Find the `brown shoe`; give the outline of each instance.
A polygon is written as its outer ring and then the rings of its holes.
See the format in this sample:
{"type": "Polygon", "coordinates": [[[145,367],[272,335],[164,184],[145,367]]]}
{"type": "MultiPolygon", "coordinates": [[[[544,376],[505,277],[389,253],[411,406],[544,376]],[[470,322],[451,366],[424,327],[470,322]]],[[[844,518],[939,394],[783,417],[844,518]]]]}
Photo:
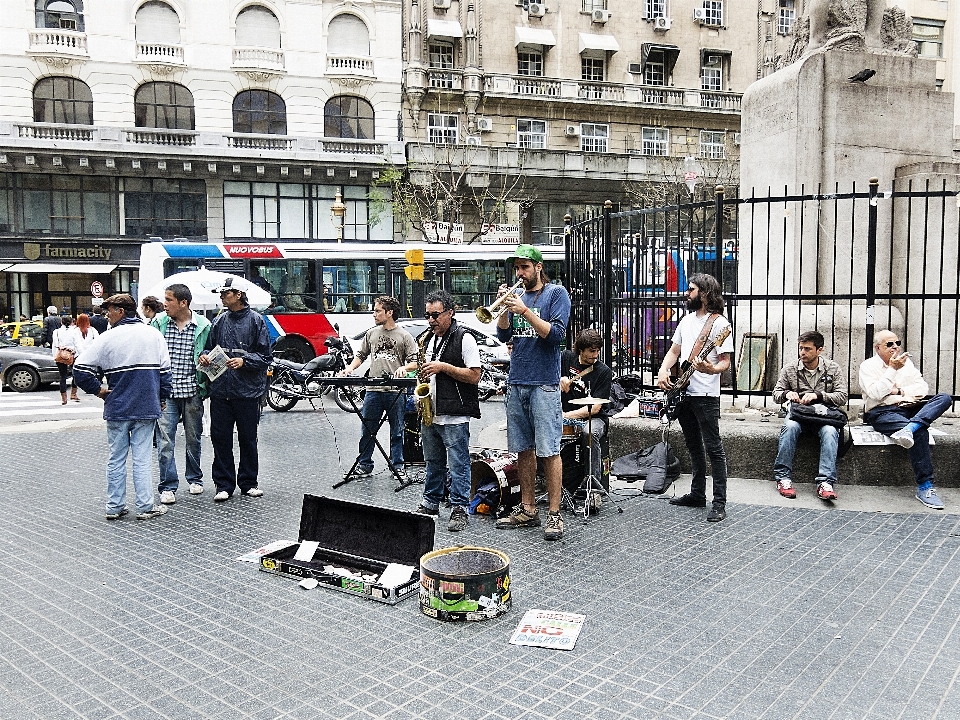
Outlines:
{"type": "Polygon", "coordinates": [[[510,529],[522,527],[533,527],[540,526],[539,509],[530,514],[521,503],[514,508],[508,516],[498,519],[495,524],[495,528],[500,529],[510,529]]]}

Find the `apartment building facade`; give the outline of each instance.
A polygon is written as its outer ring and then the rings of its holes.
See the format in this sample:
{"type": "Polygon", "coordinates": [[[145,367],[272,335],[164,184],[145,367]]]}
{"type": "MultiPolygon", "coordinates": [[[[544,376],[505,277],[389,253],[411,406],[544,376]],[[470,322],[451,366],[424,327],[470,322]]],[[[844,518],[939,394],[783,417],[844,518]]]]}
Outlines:
{"type": "Polygon", "coordinates": [[[351,2],[256,0],[246,2],[161,0],[85,3],[81,0],[0,1],[0,197],[0,315],[32,315],[51,303],[73,314],[91,307],[90,283],[99,282],[107,292],[128,291],[136,281],[140,245],[149,239],[242,240],[260,239],[384,241],[394,237],[390,212],[371,225],[368,192],[385,163],[404,164],[400,130],[400,0],[355,0],[351,2]],[[330,212],[339,197],[345,206],[342,224],[330,212]]]}

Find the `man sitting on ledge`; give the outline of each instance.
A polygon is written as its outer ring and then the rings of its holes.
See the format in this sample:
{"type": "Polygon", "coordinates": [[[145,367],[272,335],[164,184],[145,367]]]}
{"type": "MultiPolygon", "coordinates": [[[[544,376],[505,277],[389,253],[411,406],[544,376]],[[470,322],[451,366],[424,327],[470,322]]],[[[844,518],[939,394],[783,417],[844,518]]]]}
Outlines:
{"type": "Polygon", "coordinates": [[[929,425],[952,406],[952,398],[943,392],[925,400],[929,387],[907,352],[901,352],[901,342],[896,334],[888,330],[882,330],[874,336],[874,355],[860,364],[859,381],[864,397],[864,422],[908,450],[917,485],[916,498],[930,509],[944,509],[944,505],[933,486],[934,474],[928,432],[929,425]]]}

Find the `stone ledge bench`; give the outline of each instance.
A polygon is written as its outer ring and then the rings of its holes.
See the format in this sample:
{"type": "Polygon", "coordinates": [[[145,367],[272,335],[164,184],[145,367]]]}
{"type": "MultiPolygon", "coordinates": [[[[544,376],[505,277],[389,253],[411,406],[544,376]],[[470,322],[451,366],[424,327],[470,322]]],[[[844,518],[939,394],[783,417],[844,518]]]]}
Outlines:
{"type": "MultiPolygon", "coordinates": [[[[776,415],[761,421],[759,414],[723,411],[721,415],[720,430],[727,458],[729,477],[773,480],[773,467],[777,452],[779,432],[783,422],[776,415]]],[[[907,450],[895,445],[873,446],[852,446],[837,463],[838,483],[850,485],[915,485],[907,450]]],[[[936,436],[932,450],[936,485],[946,487],[960,487],[960,419],[945,415],[932,426],[949,434],[936,436]]],[[[662,427],[658,420],[643,418],[618,418],[610,421],[610,458],[615,459],[656,443],[661,439],[662,427]]],[[[804,432],[799,441],[793,467],[793,482],[811,483],[816,478],[819,456],[819,440],[815,434],[804,432]]],[[[691,473],[690,460],[678,422],[673,422],[666,438],[680,460],[683,473],[691,473]]]]}

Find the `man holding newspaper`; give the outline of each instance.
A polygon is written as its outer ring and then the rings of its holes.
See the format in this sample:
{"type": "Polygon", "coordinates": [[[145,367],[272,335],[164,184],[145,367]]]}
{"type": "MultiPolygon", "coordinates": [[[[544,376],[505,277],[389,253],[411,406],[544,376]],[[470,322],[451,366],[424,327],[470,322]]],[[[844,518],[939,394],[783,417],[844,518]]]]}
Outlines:
{"type": "Polygon", "coordinates": [[[248,283],[241,279],[228,278],[223,286],[216,289],[227,311],[217,317],[212,326],[199,365],[210,377],[211,442],[215,451],[211,474],[216,490],[214,500],[220,502],[228,500],[238,487],[243,495],[257,498],[263,494],[258,484],[258,461],[257,435],[260,411],[260,399],[266,390],[266,373],[272,358],[267,327],[263,317],[249,307],[246,294],[248,283]],[[239,446],[239,467],[234,467],[233,446],[234,427],[236,427],[239,446]]]}

